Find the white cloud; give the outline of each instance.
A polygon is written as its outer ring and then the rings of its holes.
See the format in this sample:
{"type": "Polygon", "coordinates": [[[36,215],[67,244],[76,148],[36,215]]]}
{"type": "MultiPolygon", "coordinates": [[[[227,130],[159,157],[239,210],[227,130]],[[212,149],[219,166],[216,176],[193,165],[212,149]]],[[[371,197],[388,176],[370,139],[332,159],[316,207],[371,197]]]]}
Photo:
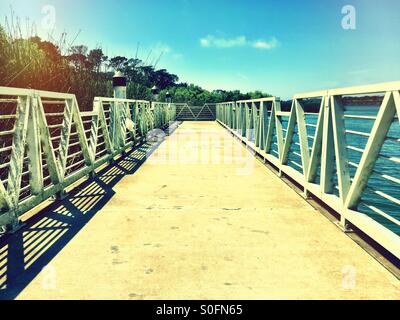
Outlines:
{"type": "Polygon", "coordinates": [[[210,46],[210,42],[207,38],[204,38],[200,39],[200,42],[201,46],[208,47],[210,46]]]}
{"type": "Polygon", "coordinates": [[[200,46],[204,47],[228,48],[246,46],[250,46],[257,49],[268,50],[275,48],[279,45],[278,41],[274,36],[269,41],[261,39],[254,41],[250,41],[243,35],[232,38],[217,37],[212,35],[208,35],[205,37],[200,39],[200,46]]]}
{"type": "Polygon", "coordinates": [[[258,49],[269,50],[277,47],[278,46],[278,42],[276,38],[274,37],[270,39],[272,40],[267,41],[263,40],[258,40],[252,43],[252,45],[253,47],[258,49]]]}
{"type": "Polygon", "coordinates": [[[235,38],[228,39],[220,37],[216,37],[212,35],[208,35],[207,37],[203,38],[200,39],[200,45],[204,47],[228,48],[240,46],[243,46],[247,44],[247,41],[245,36],[239,36],[235,38]]]}

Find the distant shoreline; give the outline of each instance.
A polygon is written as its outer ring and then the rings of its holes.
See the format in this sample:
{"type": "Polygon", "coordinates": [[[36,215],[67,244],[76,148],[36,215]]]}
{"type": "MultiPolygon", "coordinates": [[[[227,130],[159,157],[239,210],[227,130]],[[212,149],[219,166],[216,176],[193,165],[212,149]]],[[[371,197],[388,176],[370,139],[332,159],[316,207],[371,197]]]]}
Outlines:
{"type": "MultiPolygon", "coordinates": [[[[383,97],[381,96],[362,96],[360,97],[343,97],[342,101],[345,106],[354,106],[371,107],[376,107],[380,105],[382,101],[383,97]]],[[[303,100],[302,104],[306,111],[311,112],[319,112],[320,103],[320,99],[311,99],[307,100],[303,100]]],[[[281,106],[283,111],[291,111],[292,100],[281,101],[281,106]]]]}
{"type": "Polygon", "coordinates": [[[382,100],[382,96],[365,96],[363,97],[344,97],[343,99],[343,103],[346,105],[355,105],[372,106],[376,106],[381,104],[382,100]]]}

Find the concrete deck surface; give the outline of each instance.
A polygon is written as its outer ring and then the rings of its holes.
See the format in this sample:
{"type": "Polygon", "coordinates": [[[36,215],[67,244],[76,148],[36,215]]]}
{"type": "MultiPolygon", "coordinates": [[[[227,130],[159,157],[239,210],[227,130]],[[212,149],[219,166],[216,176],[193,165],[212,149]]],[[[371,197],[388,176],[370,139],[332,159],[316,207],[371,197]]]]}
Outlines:
{"type": "MultiPolygon", "coordinates": [[[[223,128],[214,122],[185,122],[164,141],[134,174],[123,174],[125,169],[129,172],[138,161],[133,154],[91,184],[80,191],[66,204],[54,210],[54,214],[62,215],[66,218],[47,222],[53,229],[68,230],[68,218],[92,212],[99,200],[104,202],[93,215],[49,260],[21,290],[16,298],[23,299],[341,299],[400,299],[400,282],[380,264],[271,172],[223,128]],[[113,176],[122,175],[121,180],[106,191],[113,176]]],[[[24,248],[39,239],[40,228],[47,232],[40,219],[36,233],[24,234],[24,248]]],[[[36,247],[25,254],[25,264],[29,263],[28,255],[40,250],[36,247]]],[[[53,242],[64,236],[61,230],[53,242]]]]}

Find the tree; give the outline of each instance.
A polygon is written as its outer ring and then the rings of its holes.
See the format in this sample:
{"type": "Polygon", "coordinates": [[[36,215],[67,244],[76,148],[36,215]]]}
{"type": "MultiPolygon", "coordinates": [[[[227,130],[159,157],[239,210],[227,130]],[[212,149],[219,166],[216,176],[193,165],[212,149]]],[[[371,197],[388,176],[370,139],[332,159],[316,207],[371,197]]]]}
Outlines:
{"type": "Polygon", "coordinates": [[[40,50],[41,50],[45,53],[47,58],[51,60],[52,62],[59,63],[62,58],[61,54],[60,53],[59,47],[52,43],[53,42],[46,41],[42,41],[40,37],[36,36],[30,38],[30,41],[36,44],[40,50]]]}
{"type": "Polygon", "coordinates": [[[123,63],[122,71],[127,78],[129,82],[141,83],[143,82],[143,78],[141,74],[140,73],[139,67],[142,63],[142,61],[141,60],[136,58],[134,59],[130,58],[132,59],[129,59],[123,63]]]}
{"type": "Polygon", "coordinates": [[[72,46],[69,50],[70,55],[67,58],[72,64],[75,68],[76,69],[80,71],[88,66],[87,61],[87,56],[86,56],[88,49],[88,47],[83,45],[80,45],[76,46],[72,46]]]}
{"type": "Polygon", "coordinates": [[[96,49],[90,50],[90,51],[87,58],[88,62],[88,63],[93,71],[98,72],[96,73],[100,72],[100,68],[103,63],[107,61],[108,57],[104,55],[104,54],[101,48],[96,49]]]}
{"type": "Polygon", "coordinates": [[[179,79],[177,75],[171,74],[165,69],[161,69],[154,72],[153,73],[150,82],[154,83],[159,89],[163,89],[174,86],[179,79]]]}
{"type": "Polygon", "coordinates": [[[110,67],[115,71],[122,71],[123,69],[124,63],[125,63],[129,60],[125,57],[121,56],[117,56],[112,58],[109,60],[109,67],[110,67]]]}
{"type": "Polygon", "coordinates": [[[166,92],[168,91],[170,94],[173,102],[182,103],[187,103],[193,105],[201,105],[205,103],[216,103],[241,100],[258,98],[271,96],[267,94],[257,91],[243,94],[239,90],[227,91],[219,89],[211,92],[207,91],[200,87],[193,84],[182,83],[178,83],[161,91],[158,96],[159,101],[166,101],[166,92]]]}

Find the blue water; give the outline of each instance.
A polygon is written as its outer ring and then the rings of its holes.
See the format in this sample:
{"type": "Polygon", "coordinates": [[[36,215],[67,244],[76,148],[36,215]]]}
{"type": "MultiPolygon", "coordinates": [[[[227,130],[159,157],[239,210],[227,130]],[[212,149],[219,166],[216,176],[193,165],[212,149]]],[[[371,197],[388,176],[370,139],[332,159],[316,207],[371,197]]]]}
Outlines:
{"type": "MultiPolygon", "coordinates": [[[[400,185],[392,181],[387,180],[374,173],[369,178],[367,186],[363,194],[361,203],[358,207],[358,211],[365,213],[394,232],[400,235],[400,226],[370,209],[366,205],[372,206],[395,218],[400,221],[400,206],[379,195],[375,194],[373,190],[378,190],[396,199],[400,199],[400,185]]],[[[380,156],[375,164],[374,171],[400,179],[400,167],[399,163],[390,161],[380,156]]],[[[355,131],[370,133],[375,120],[345,118],[345,129],[355,131]]],[[[300,147],[296,144],[299,140],[296,127],[288,159],[288,165],[298,171],[302,172],[301,163],[301,158],[296,153],[300,154],[300,147]]],[[[345,115],[353,115],[376,116],[378,112],[378,106],[373,107],[357,106],[346,106],[345,115]]],[[[400,158],[400,142],[386,140],[382,147],[381,154],[385,156],[400,158]]],[[[351,134],[346,134],[346,139],[347,145],[359,148],[364,149],[367,143],[368,137],[351,134]]],[[[400,139],[400,129],[399,120],[395,119],[387,135],[394,138],[400,139]]],[[[349,161],[358,165],[360,161],[362,154],[354,150],[348,149],[348,153],[349,161]]],[[[307,126],[307,130],[309,138],[309,146],[312,147],[315,133],[315,128],[307,126]]],[[[306,123],[317,125],[318,114],[306,115],[306,123]]],[[[334,193],[338,195],[338,183],[337,176],[335,173],[334,178],[334,193]]],[[[357,169],[349,165],[350,177],[353,178],[357,169]]],[[[277,156],[277,146],[273,143],[271,154],[277,156]]],[[[283,128],[287,127],[287,120],[283,119],[283,128]]],[[[319,168],[316,183],[320,183],[319,168]]],[[[272,142],[276,142],[275,135],[272,142]]]]}

